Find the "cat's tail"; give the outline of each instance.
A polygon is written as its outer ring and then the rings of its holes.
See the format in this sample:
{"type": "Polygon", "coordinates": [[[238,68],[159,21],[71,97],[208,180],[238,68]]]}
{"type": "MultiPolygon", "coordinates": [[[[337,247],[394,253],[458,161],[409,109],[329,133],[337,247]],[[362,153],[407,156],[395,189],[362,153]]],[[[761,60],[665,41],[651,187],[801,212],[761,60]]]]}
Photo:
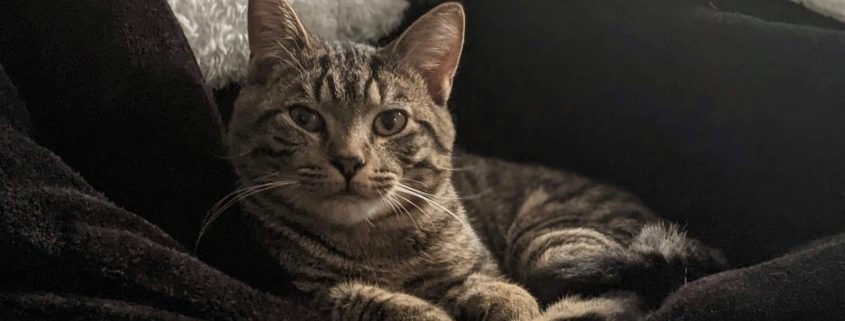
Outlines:
{"type": "Polygon", "coordinates": [[[631,291],[637,293],[645,306],[652,307],[659,305],[669,293],[685,283],[709,274],[724,270],[728,263],[720,252],[686,236],[676,225],[659,223],[645,225],[627,247],[609,249],[599,254],[588,256],[579,256],[577,260],[557,262],[533,271],[524,281],[526,285],[540,301],[548,304],[568,295],[597,295],[611,291],[631,291]]]}

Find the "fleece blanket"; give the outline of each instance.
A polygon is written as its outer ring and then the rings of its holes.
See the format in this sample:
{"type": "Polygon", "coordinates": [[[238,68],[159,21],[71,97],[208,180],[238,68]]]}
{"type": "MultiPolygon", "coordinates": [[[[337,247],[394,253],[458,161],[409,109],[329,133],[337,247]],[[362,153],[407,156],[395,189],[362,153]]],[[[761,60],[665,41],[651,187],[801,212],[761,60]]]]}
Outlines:
{"type": "MultiPolygon", "coordinates": [[[[747,5],[756,1],[538,1],[531,8],[508,1],[467,2],[468,14],[480,17],[468,26],[467,51],[453,102],[463,144],[476,152],[574,169],[630,188],[672,219],[688,222],[691,233],[723,248],[743,267],[692,282],[673,293],[653,315],[651,320],[838,320],[845,315],[842,238],[835,238],[781,255],[803,241],[843,231],[842,163],[842,96],[845,46],[839,24],[780,7],[747,5]],[[558,58],[517,59],[540,54],[558,58]]],[[[0,1],[0,60],[12,81],[0,76],[0,320],[323,320],[323,316],[313,314],[275,266],[245,235],[236,213],[227,214],[201,245],[198,257],[188,253],[205,210],[232,188],[231,172],[220,157],[222,121],[180,27],[165,1],[0,1]]],[[[223,109],[234,98],[216,94],[223,109]]],[[[423,11],[424,6],[408,8],[408,15],[423,11]]]]}
{"type": "Polygon", "coordinates": [[[0,198],[0,319],[5,320],[322,320],[313,313],[291,302],[254,289],[210,267],[189,254],[182,245],[153,224],[113,203],[94,189],[75,171],[70,168],[56,155],[35,143],[25,133],[26,114],[0,66],[0,198]]]}

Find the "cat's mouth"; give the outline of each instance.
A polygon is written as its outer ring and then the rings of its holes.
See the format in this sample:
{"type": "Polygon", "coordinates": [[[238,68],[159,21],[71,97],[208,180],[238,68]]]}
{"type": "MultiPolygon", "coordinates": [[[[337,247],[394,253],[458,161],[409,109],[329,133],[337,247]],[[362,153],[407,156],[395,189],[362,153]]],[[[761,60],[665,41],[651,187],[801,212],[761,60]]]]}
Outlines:
{"type": "Polygon", "coordinates": [[[326,220],[335,224],[349,226],[358,224],[387,211],[390,207],[379,197],[371,197],[350,191],[342,191],[313,204],[315,212],[326,220]]]}
{"type": "Polygon", "coordinates": [[[373,199],[374,198],[351,190],[344,190],[329,197],[334,200],[341,201],[350,201],[352,202],[356,201],[373,199]]]}
{"type": "Polygon", "coordinates": [[[327,190],[328,193],[324,194],[326,198],[339,201],[364,201],[377,200],[382,196],[388,194],[392,187],[380,186],[372,186],[371,184],[355,181],[349,181],[344,184],[340,184],[333,190],[327,190]]]}

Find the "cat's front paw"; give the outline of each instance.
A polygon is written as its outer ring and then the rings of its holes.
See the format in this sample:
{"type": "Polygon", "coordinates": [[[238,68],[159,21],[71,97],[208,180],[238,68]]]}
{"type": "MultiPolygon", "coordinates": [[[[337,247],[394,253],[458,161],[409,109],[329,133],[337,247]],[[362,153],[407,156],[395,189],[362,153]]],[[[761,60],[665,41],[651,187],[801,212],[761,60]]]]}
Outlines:
{"type": "Polygon", "coordinates": [[[517,285],[501,281],[494,278],[479,275],[470,277],[464,286],[453,290],[447,295],[448,302],[444,302],[444,306],[451,306],[454,313],[461,320],[510,321],[531,321],[540,315],[539,305],[535,299],[528,291],[517,285]]]}
{"type": "Polygon", "coordinates": [[[327,301],[331,304],[332,321],[362,320],[383,321],[454,321],[443,309],[420,298],[404,293],[394,292],[375,286],[354,282],[342,283],[333,287],[329,292],[327,301]]]}

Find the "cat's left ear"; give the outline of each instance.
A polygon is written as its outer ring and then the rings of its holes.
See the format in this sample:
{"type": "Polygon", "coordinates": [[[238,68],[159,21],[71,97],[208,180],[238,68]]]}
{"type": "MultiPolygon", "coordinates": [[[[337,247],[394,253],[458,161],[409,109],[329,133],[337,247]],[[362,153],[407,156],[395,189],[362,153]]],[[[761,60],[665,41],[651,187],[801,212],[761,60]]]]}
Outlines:
{"type": "Polygon", "coordinates": [[[380,50],[388,56],[396,59],[400,65],[409,67],[420,73],[426,83],[430,96],[436,104],[445,106],[450,94],[453,79],[459,62],[464,40],[465,18],[463,7],[459,3],[451,2],[437,6],[417,20],[394,41],[380,50]]]}
{"type": "Polygon", "coordinates": [[[287,0],[248,0],[248,36],[251,59],[262,59],[270,57],[285,59],[296,59],[294,55],[312,46],[313,41],[287,0]]]}

